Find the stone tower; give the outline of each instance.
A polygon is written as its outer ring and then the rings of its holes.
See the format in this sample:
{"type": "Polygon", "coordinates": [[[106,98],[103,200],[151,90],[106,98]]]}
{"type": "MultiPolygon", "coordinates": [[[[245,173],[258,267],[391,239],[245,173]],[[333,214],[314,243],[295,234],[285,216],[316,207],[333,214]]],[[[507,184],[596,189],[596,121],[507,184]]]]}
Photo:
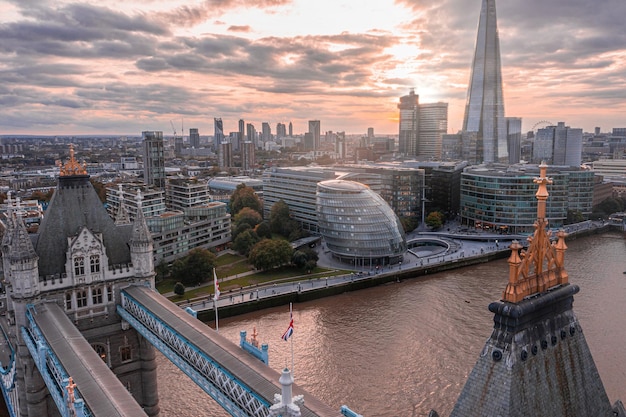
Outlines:
{"type": "Polygon", "coordinates": [[[116,312],[121,289],[133,283],[154,287],[154,270],[152,256],[152,241],[143,216],[139,216],[132,224],[117,224],[110,218],[92,185],[84,166],[76,162],[73,148],[70,148],[70,160],[61,167],[57,187],[36,235],[28,235],[21,219],[11,212],[2,242],[2,253],[7,292],[7,320],[10,325],[9,338],[17,353],[17,379],[19,398],[19,411],[21,416],[34,416],[57,415],[58,411],[22,338],[20,330],[25,324],[26,305],[54,301],[60,306],[100,357],[131,393],[149,416],[159,416],[159,411],[154,348],[133,329],[123,322],[116,312]]]}
{"type": "Polygon", "coordinates": [[[492,417],[557,416],[580,417],[623,415],[623,407],[619,401],[612,409],[579,322],[573,311],[573,297],[579,290],[578,286],[570,284],[564,265],[565,245],[565,231],[558,232],[556,243],[551,243],[546,217],[547,186],[552,181],[546,177],[547,165],[541,164],[539,178],[534,179],[539,185],[536,195],[538,202],[536,229],[527,251],[520,251],[521,245],[515,240],[511,246],[512,251],[509,260],[509,280],[501,301],[491,303],[488,308],[494,315],[494,328],[469,376],[452,412],[451,417],[492,417]]]}

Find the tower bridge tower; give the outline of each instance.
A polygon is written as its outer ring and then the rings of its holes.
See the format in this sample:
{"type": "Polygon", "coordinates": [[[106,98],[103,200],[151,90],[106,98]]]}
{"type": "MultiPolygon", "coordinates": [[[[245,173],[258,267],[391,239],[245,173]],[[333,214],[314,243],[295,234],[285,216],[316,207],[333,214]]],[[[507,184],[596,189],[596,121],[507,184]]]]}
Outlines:
{"type": "Polygon", "coordinates": [[[565,231],[557,232],[557,242],[551,243],[545,208],[550,180],[546,175],[547,165],[541,164],[539,178],[534,179],[538,186],[536,196],[538,204],[534,235],[530,237],[528,248],[525,252],[517,241],[512,242],[509,260],[509,279],[501,300],[490,304],[489,309],[494,315],[494,327],[451,413],[451,417],[486,417],[561,416],[578,417],[601,416],[624,416],[624,409],[619,400],[612,408],[579,322],[573,311],[574,295],[579,292],[579,287],[568,282],[568,274],[565,269],[565,231]]]}
{"type": "Polygon", "coordinates": [[[17,353],[16,381],[20,416],[35,416],[58,415],[56,407],[21,335],[21,328],[26,326],[26,306],[53,301],[60,306],[101,358],[127,388],[149,416],[159,416],[159,409],[154,348],[135,330],[124,324],[116,312],[116,305],[120,299],[120,290],[132,283],[154,287],[154,270],[151,239],[144,217],[139,214],[133,223],[116,224],[106,211],[91,183],[84,166],[77,162],[71,146],[69,160],[61,166],[57,187],[37,234],[29,236],[21,219],[10,212],[1,247],[7,293],[7,325],[9,341],[17,353]]]}

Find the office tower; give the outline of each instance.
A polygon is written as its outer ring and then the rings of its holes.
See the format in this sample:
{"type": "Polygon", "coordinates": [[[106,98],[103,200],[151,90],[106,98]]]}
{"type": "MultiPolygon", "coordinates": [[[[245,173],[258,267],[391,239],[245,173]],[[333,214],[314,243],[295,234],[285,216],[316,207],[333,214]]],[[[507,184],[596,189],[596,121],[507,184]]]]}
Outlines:
{"type": "Polygon", "coordinates": [[[371,142],[374,138],[374,129],[373,127],[369,127],[367,131],[367,137],[371,144],[371,142]]]}
{"type": "Polygon", "coordinates": [[[337,132],[336,136],[335,137],[335,151],[338,160],[342,160],[346,158],[346,148],[345,135],[345,131],[343,132],[337,132]]]}
{"type": "Polygon", "coordinates": [[[583,134],[582,129],[565,126],[564,122],[559,122],[557,126],[549,126],[537,131],[533,148],[533,162],[539,163],[544,162],[554,165],[575,166],[580,166],[582,159],[582,140],[583,134]]]}
{"type": "Polygon", "coordinates": [[[415,94],[414,89],[411,89],[409,94],[400,98],[400,103],[398,104],[399,114],[399,153],[405,155],[416,155],[417,151],[418,118],[419,110],[419,96],[415,94]]]}
{"type": "Polygon", "coordinates": [[[521,158],[521,149],[522,123],[522,119],[517,117],[506,117],[507,132],[508,154],[508,160],[509,164],[516,164],[520,162],[521,158]]]}
{"type": "Polygon", "coordinates": [[[271,141],[271,128],[269,123],[267,122],[263,122],[262,125],[261,138],[264,145],[267,141],[271,141]]]}
{"type": "Polygon", "coordinates": [[[305,151],[314,150],[314,143],[313,134],[309,132],[305,132],[303,139],[303,147],[305,151]]]}
{"type": "Polygon", "coordinates": [[[183,146],[183,137],[181,136],[175,136],[174,139],[175,154],[176,156],[180,156],[182,154],[183,146]]]}
{"type": "Polygon", "coordinates": [[[276,130],[276,135],[277,139],[280,138],[287,136],[287,134],[286,127],[284,123],[277,123],[276,130]]]}
{"type": "Polygon", "coordinates": [[[399,153],[406,156],[419,156],[431,159],[441,159],[442,136],[447,133],[448,104],[441,102],[437,103],[419,104],[419,96],[415,94],[414,89],[411,89],[409,95],[401,97],[398,105],[399,113],[399,153]]]}
{"type": "Polygon", "coordinates": [[[253,142],[249,141],[245,141],[242,145],[242,169],[244,173],[250,173],[254,170],[255,162],[255,147],[253,142]]]}
{"type": "Polygon", "coordinates": [[[143,164],[144,184],[153,186],[158,189],[163,190],[165,186],[165,164],[163,136],[163,131],[142,131],[143,145],[143,164]]]}
{"type": "Polygon", "coordinates": [[[220,169],[225,168],[229,168],[233,166],[232,145],[229,140],[226,139],[221,142],[219,146],[218,159],[218,165],[220,169]]]}
{"type": "Polygon", "coordinates": [[[419,112],[418,119],[417,154],[419,156],[433,160],[441,160],[442,142],[443,135],[447,133],[448,111],[448,103],[438,102],[439,103],[423,104],[418,105],[419,112]]]}
{"type": "Polygon", "coordinates": [[[321,129],[320,121],[318,120],[310,120],[309,123],[309,133],[311,134],[313,143],[313,148],[311,149],[315,150],[319,149],[320,145],[320,136],[321,132],[320,127],[321,129]]]}
{"type": "Polygon", "coordinates": [[[218,153],[219,151],[219,146],[222,142],[224,138],[224,134],[223,123],[221,118],[214,118],[214,148],[218,153]]]}
{"type": "Polygon", "coordinates": [[[246,125],[247,135],[247,141],[249,141],[253,143],[256,149],[257,145],[258,147],[256,130],[253,124],[249,123],[246,125]]]}
{"type": "Polygon", "coordinates": [[[482,149],[482,162],[508,162],[506,125],[504,113],[504,107],[499,40],[497,26],[495,0],[483,0],[479,23],[475,52],[472,65],[463,124],[463,132],[476,132],[479,145],[482,149]]]}
{"type": "Polygon", "coordinates": [[[291,121],[289,124],[288,133],[289,133],[289,137],[293,137],[293,126],[291,121]]]}
{"type": "Polygon", "coordinates": [[[200,145],[200,139],[199,130],[196,128],[190,128],[189,131],[189,136],[190,146],[195,149],[199,149],[200,145]]]}
{"type": "Polygon", "coordinates": [[[243,143],[246,139],[245,138],[245,123],[243,119],[240,119],[238,123],[238,136],[237,140],[233,145],[233,150],[236,151],[240,151],[243,143]]]}

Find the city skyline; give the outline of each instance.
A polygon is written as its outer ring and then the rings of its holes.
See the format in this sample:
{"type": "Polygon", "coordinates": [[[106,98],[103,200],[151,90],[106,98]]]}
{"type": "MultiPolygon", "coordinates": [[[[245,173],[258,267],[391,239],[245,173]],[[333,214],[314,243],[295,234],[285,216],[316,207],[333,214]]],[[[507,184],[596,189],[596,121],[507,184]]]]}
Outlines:
{"type": "MultiPolygon", "coordinates": [[[[449,102],[448,132],[453,133],[461,129],[481,1],[449,0],[432,3],[384,0],[359,4],[357,9],[350,1],[308,2],[301,0],[260,0],[254,3],[233,0],[184,2],[157,0],[110,1],[105,8],[92,1],[46,1],[0,0],[0,55],[3,63],[0,67],[0,134],[137,134],[145,130],[159,130],[171,135],[171,120],[179,131],[197,127],[203,136],[214,132],[213,118],[222,118],[225,132],[238,132],[238,120],[259,125],[293,122],[295,134],[305,134],[309,120],[320,120],[323,130],[344,131],[349,134],[365,134],[370,126],[379,134],[398,134],[398,100],[414,87],[422,102],[449,102]]],[[[619,0],[603,0],[595,3],[567,0],[544,1],[497,2],[506,116],[522,117],[524,133],[540,121],[560,122],[592,132],[596,125],[604,131],[625,126],[626,36],[621,29],[621,17],[626,11],[626,3],[619,0]]]]}

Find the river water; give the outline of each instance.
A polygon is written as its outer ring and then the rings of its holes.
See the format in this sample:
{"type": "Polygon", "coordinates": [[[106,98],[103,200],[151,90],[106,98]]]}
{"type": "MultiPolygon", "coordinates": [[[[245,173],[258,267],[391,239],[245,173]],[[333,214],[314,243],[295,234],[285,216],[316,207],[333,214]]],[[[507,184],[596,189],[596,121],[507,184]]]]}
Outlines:
{"type": "MultiPolygon", "coordinates": [[[[296,383],[337,410],[344,404],[366,417],[393,417],[426,416],[432,408],[444,416],[448,416],[492,328],[493,314],[487,310],[488,303],[500,298],[508,278],[508,266],[505,259],[488,263],[294,305],[294,370],[296,383]]],[[[574,311],[578,317],[611,402],[621,399],[626,401],[626,318],[623,307],[626,296],[626,242],[619,234],[604,234],[567,242],[566,267],[571,281],[582,289],[574,298],[574,311]]],[[[216,403],[164,357],[159,356],[159,392],[163,417],[194,416],[229,416],[216,403]]],[[[238,345],[240,329],[250,333],[255,326],[261,341],[269,343],[271,367],[279,371],[286,366],[291,367],[291,343],[282,341],[281,336],[289,322],[289,312],[286,306],[220,320],[220,332],[238,345]]]]}

